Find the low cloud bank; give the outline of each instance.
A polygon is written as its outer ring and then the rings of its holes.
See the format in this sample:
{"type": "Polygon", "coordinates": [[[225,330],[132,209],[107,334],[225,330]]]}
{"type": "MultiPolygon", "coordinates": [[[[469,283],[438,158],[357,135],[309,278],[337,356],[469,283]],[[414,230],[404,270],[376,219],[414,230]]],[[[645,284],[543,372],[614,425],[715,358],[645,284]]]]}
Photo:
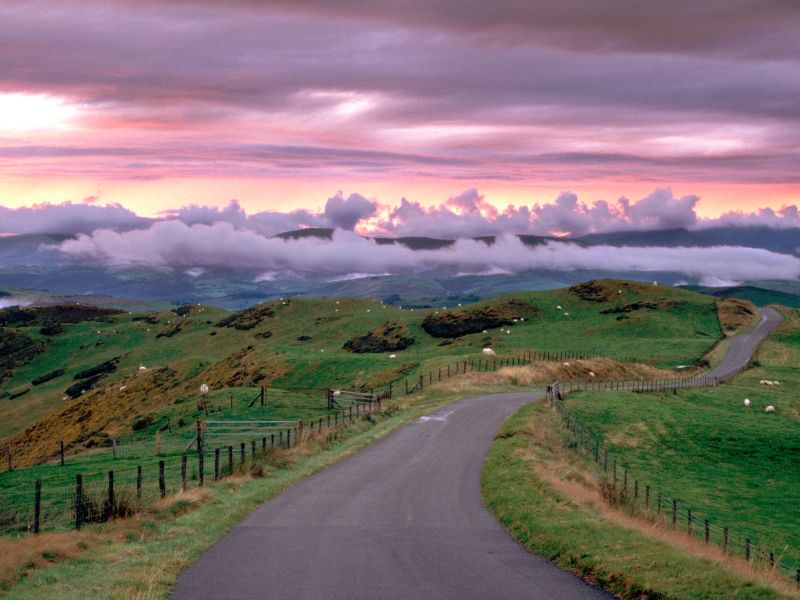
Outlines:
{"type": "Polygon", "coordinates": [[[627,247],[598,246],[586,247],[564,242],[552,242],[534,247],[524,245],[516,236],[505,234],[491,244],[469,239],[459,239],[451,246],[435,250],[415,251],[399,244],[381,245],[351,232],[336,229],[332,239],[308,238],[289,240],[270,238],[223,222],[189,225],[176,220],[153,223],[149,228],[123,232],[100,230],[61,243],[57,248],[67,259],[88,263],[177,269],[181,270],[220,267],[250,269],[266,273],[264,279],[285,275],[308,275],[340,277],[353,273],[368,274],[399,274],[425,272],[464,273],[519,272],[537,269],[560,270],[658,271],[683,273],[692,277],[733,281],[756,279],[800,279],[800,258],[760,249],[731,246],[705,248],[627,247]]]}
{"type": "Polygon", "coordinates": [[[700,200],[696,195],[675,196],[668,188],[657,189],[636,202],[623,197],[613,202],[602,200],[583,202],[572,192],[563,192],[552,203],[496,207],[473,187],[436,205],[429,206],[403,198],[398,205],[384,204],[356,193],[346,196],[340,193],[328,198],[322,210],[302,209],[283,212],[274,210],[247,213],[235,199],[222,208],[194,204],[164,211],[155,219],[141,217],[119,204],[99,205],[93,197],[81,203],[43,204],[13,209],[0,206],[0,234],[45,233],[78,234],[103,229],[122,231],[147,228],[155,222],[176,221],[189,226],[227,223],[238,229],[247,230],[266,236],[308,227],[333,228],[385,236],[426,236],[451,239],[512,233],[520,234],[581,236],[591,233],[656,230],[677,228],[700,229],[724,226],[764,226],[772,228],[800,227],[800,209],[794,204],[779,209],[763,208],[751,212],[731,211],[713,219],[699,218],[696,208],[700,200]]]}

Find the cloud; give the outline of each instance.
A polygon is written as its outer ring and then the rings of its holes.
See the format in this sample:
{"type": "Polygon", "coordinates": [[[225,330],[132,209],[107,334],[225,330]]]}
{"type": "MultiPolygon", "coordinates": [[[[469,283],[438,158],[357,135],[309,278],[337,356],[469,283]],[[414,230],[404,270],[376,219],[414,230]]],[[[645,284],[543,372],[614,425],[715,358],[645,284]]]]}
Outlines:
{"type": "MultiPolygon", "coordinates": [[[[746,213],[742,211],[729,211],[717,218],[702,221],[700,225],[706,227],[722,225],[735,226],[764,226],[774,228],[787,228],[800,227],[800,210],[797,205],[785,205],[776,210],[768,207],[758,209],[752,213],[746,213]]],[[[797,243],[800,247],[800,239],[797,243]]]]}
{"type": "Polygon", "coordinates": [[[563,242],[552,242],[534,247],[524,245],[515,235],[503,235],[493,244],[467,239],[459,239],[451,246],[436,250],[414,251],[401,245],[382,245],[351,232],[337,230],[331,239],[305,238],[291,240],[264,237],[252,231],[236,229],[229,223],[187,225],[176,221],[158,222],[145,229],[122,232],[99,230],[90,235],[82,234],[57,246],[61,253],[71,260],[109,265],[130,265],[175,269],[223,267],[245,269],[269,273],[271,277],[291,275],[308,275],[339,277],[354,273],[368,274],[459,273],[518,272],[537,269],[672,272],[694,277],[736,281],[752,279],[796,279],[800,277],[800,258],[759,249],[728,246],[705,248],[623,247],[601,246],[585,247],[563,242]]]}
{"type": "Polygon", "coordinates": [[[68,202],[61,204],[37,204],[29,207],[11,208],[0,206],[0,234],[63,234],[70,235],[89,232],[101,228],[110,228],[118,231],[147,226],[153,220],[137,216],[134,212],[118,204],[97,205],[94,197],[90,203],[76,203],[68,202]]]}
{"type": "Polygon", "coordinates": [[[327,200],[324,211],[324,216],[333,227],[352,231],[359,222],[374,215],[378,207],[376,202],[368,200],[359,194],[352,194],[345,199],[340,193],[327,200]]]}

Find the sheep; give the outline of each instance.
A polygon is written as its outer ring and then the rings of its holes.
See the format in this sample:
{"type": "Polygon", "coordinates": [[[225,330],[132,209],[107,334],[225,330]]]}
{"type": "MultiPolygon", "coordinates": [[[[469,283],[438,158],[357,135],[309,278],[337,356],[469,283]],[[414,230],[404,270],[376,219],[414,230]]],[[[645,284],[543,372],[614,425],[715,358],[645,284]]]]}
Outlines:
{"type": "Polygon", "coordinates": [[[568,312],[564,312],[564,316],[568,316],[571,314],[568,312]]]}
{"type": "Polygon", "coordinates": [[[506,330],[507,335],[508,334],[512,333],[511,332],[510,328],[509,330],[506,330]]]}
{"type": "Polygon", "coordinates": [[[120,386],[119,390],[120,392],[125,390],[127,386],[125,385],[121,385],[123,386],[120,386]]]}
{"type": "Polygon", "coordinates": [[[483,334],[487,334],[488,332],[488,330],[484,329],[483,332],[483,334]]]}
{"type": "Polygon", "coordinates": [[[593,371],[589,371],[588,375],[591,377],[596,377],[596,375],[593,371]]]}
{"type": "Polygon", "coordinates": [[[658,286],[658,282],[657,281],[653,281],[653,286],[658,286]]]}
{"type": "Polygon", "coordinates": [[[145,371],[148,369],[142,364],[141,363],[138,370],[141,372],[141,371],[145,371]]]}
{"type": "Polygon", "coordinates": [[[774,406],[770,405],[765,408],[765,412],[768,413],[774,413],[776,410],[774,406]]]}
{"type": "Polygon", "coordinates": [[[746,398],[745,398],[743,403],[745,407],[749,407],[751,403],[750,399],[746,398]]]}
{"type": "Polygon", "coordinates": [[[570,365],[570,363],[569,362],[565,362],[564,361],[563,366],[569,367],[570,365]]]}
{"type": "Polygon", "coordinates": [[[772,382],[774,386],[779,386],[782,384],[777,380],[773,380],[773,382],[772,382]]]}
{"type": "Polygon", "coordinates": [[[561,305],[557,305],[556,308],[558,310],[562,310],[562,306],[561,305]]]}
{"type": "Polygon", "coordinates": [[[495,356],[496,354],[496,352],[492,349],[487,347],[482,350],[483,355],[491,356],[495,356]]]}
{"type": "Polygon", "coordinates": [[[392,359],[396,358],[396,354],[391,354],[390,353],[389,358],[392,359]]]}

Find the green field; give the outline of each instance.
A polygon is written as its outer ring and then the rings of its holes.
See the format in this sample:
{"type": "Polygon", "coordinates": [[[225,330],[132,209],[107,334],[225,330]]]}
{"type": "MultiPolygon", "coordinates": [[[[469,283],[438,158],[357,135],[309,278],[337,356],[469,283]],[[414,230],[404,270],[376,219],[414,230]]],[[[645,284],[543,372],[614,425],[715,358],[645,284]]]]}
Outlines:
{"type": "Polygon", "coordinates": [[[43,345],[45,351],[15,366],[0,390],[0,446],[29,426],[34,428],[12,440],[21,461],[51,457],[61,439],[74,451],[131,433],[133,423],[145,416],[190,425],[201,415],[195,409],[199,385],[206,382],[215,394],[226,394],[226,389],[256,385],[314,388],[339,387],[378,391],[457,361],[481,358],[481,348],[491,346],[501,359],[528,350],[566,351],[594,349],[609,357],[634,358],[668,368],[696,361],[721,336],[714,299],[677,289],[629,282],[601,282],[601,298],[568,289],[517,294],[446,311],[405,309],[358,299],[286,300],[258,306],[250,311],[265,311],[269,316],[243,323],[242,328],[217,326],[232,314],[217,308],[192,306],[185,316],[167,313],[124,313],[106,318],[63,325],[61,333],[47,336],[41,334],[42,325],[11,324],[1,328],[43,345]],[[534,316],[479,332],[448,338],[433,338],[420,327],[426,316],[449,313],[462,314],[499,305],[513,299],[527,305],[534,316]],[[346,340],[381,328],[387,323],[399,324],[414,341],[411,347],[391,353],[352,353],[342,349],[346,340]],[[101,378],[94,388],[73,400],[64,397],[78,372],[115,360],[115,370],[101,378]],[[37,386],[30,382],[59,368],[65,372],[37,386]],[[628,312],[603,314],[604,310],[633,306],[628,312]]]}
{"type": "Polygon", "coordinates": [[[797,459],[800,454],[800,398],[796,395],[800,385],[800,311],[785,309],[785,323],[761,346],[754,368],[735,378],[732,382],[713,389],[680,390],[676,393],[639,394],[587,392],[572,394],[565,400],[565,408],[627,468],[633,477],[681,501],[682,505],[692,508],[698,523],[705,517],[718,527],[729,527],[738,544],[747,536],[763,551],[774,550],[786,565],[800,566],[800,514],[796,509],[796,493],[800,483],[797,459]],[[759,380],[778,380],[781,386],[764,386],[759,380]],[[777,409],[772,415],[763,411],[769,404],[777,409]],[[752,404],[748,409],[742,403],[748,397],[752,404]]]}

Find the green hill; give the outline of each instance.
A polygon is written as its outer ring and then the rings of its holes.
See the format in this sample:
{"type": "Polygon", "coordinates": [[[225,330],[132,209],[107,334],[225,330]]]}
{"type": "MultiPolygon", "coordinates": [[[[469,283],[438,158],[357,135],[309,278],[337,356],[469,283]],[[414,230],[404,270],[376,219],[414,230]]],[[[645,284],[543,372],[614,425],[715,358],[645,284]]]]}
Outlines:
{"type": "Polygon", "coordinates": [[[0,356],[5,366],[0,395],[0,446],[13,435],[29,449],[30,460],[54,455],[56,440],[64,440],[74,449],[101,442],[104,436],[129,434],[138,418],[154,423],[163,418],[190,423],[195,416],[198,387],[205,382],[218,397],[257,385],[314,388],[335,387],[380,390],[457,360],[479,359],[483,347],[492,347],[500,358],[531,350],[561,351],[597,349],[610,358],[633,358],[667,368],[695,362],[722,336],[714,298],[682,289],[609,279],[552,291],[517,293],[450,309],[414,309],[353,298],[276,300],[233,313],[209,306],[186,305],[167,312],[135,313],[86,307],[69,318],[52,307],[0,310],[0,329],[4,336],[0,356]],[[444,318],[450,324],[442,333],[424,325],[444,318]],[[393,352],[372,352],[362,350],[395,348],[393,352]],[[403,344],[395,345],[395,335],[403,338],[403,344]]]}

